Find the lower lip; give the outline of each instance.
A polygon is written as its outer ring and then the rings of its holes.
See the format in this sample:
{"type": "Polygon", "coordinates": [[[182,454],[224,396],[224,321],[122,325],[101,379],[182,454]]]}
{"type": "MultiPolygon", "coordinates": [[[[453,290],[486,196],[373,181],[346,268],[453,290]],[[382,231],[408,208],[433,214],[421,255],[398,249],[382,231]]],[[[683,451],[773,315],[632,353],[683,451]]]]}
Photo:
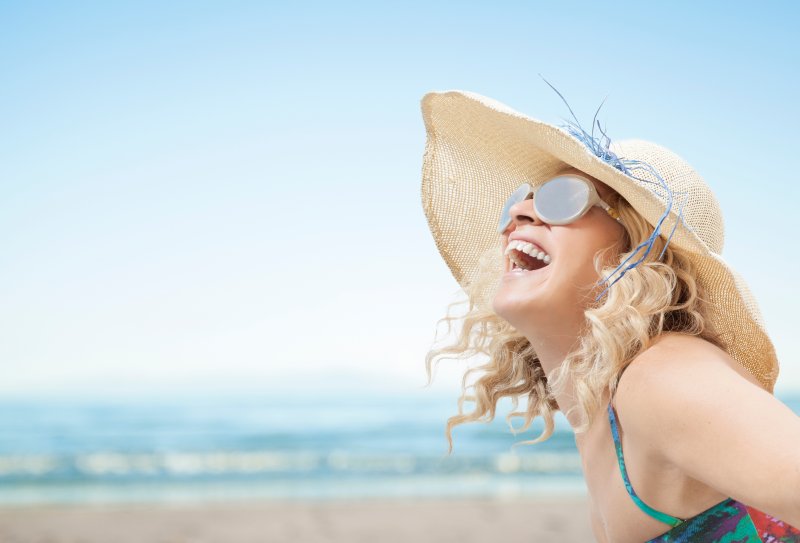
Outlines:
{"type": "Polygon", "coordinates": [[[529,270],[515,269],[508,271],[504,272],[503,278],[507,278],[527,276],[534,276],[539,275],[547,270],[550,266],[549,264],[543,267],[536,270],[529,270]]]}

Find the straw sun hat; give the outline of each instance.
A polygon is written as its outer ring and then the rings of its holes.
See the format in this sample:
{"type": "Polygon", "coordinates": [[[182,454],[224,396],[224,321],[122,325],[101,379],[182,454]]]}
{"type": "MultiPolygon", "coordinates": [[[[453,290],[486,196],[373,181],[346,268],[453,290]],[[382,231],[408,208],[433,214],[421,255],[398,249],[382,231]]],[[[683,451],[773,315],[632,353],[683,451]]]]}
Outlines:
{"type": "Polygon", "coordinates": [[[523,181],[535,186],[560,172],[568,164],[612,187],[655,228],[653,240],[662,226],[671,233],[668,241],[688,251],[695,266],[698,280],[705,288],[708,301],[712,304],[712,324],[721,337],[728,353],[756,377],[764,389],[772,393],[779,369],[774,347],[767,333],[756,301],[745,282],[720,256],[723,246],[723,220],[719,204],[707,184],[693,168],[673,152],[655,143],[634,139],[611,143],[607,137],[599,140],[570,124],[558,127],[524,115],[497,101],[471,92],[453,90],[444,92],[429,92],[420,101],[427,137],[422,166],[422,205],[436,245],[458,283],[465,287],[473,278],[482,254],[500,242],[496,224],[506,199],[523,181]]]}

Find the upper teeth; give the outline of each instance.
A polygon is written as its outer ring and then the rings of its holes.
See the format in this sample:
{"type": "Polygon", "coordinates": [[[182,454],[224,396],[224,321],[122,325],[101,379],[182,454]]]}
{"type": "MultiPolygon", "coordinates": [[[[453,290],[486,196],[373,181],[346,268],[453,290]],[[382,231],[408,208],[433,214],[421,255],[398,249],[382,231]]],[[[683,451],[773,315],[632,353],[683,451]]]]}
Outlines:
{"type": "Polygon", "coordinates": [[[504,254],[507,255],[513,250],[518,250],[547,263],[551,261],[550,256],[532,243],[519,240],[511,240],[508,244],[504,254]]]}

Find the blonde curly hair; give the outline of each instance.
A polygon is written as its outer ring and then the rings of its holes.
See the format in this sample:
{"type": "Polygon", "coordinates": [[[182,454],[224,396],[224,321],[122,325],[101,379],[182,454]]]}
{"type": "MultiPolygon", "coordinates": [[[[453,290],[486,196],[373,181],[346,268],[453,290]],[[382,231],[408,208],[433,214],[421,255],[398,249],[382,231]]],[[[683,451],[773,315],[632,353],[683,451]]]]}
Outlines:
{"type": "MultiPolygon", "coordinates": [[[[447,419],[446,436],[449,444],[448,455],[453,451],[452,429],[457,425],[476,421],[491,422],[496,414],[497,402],[504,397],[512,398],[513,410],[505,418],[513,432],[527,430],[536,416],[541,416],[545,424],[544,430],[536,439],[514,444],[514,446],[543,442],[550,438],[554,429],[554,413],[560,410],[554,392],[561,393],[572,375],[577,409],[581,422],[574,430],[579,435],[590,428],[605,389],[614,394],[619,377],[626,366],[664,332],[677,332],[700,337],[725,350],[718,333],[710,326],[710,312],[702,285],[697,282],[692,263],[685,251],[671,244],[667,246],[661,261],[657,260],[667,240],[663,233],[655,241],[647,257],[608,290],[605,296],[585,309],[586,331],[579,339],[579,344],[552,373],[549,381],[530,342],[510,324],[493,311],[491,301],[500,279],[503,255],[499,244],[482,254],[474,281],[463,287],[468,299],[452,302],[447,307],[446,314],[435,326],[445,321],[449,334],[453,320],[462,324],[454,344],[428,350],[425,360],[429,386],[432,380],[432,365],[443,359],[458,359],[479,356],[489,357],[487,362],[465,372],[462,381],[462,394],[458,401],[458,414],[447,419]],[[451,317],[452,307],[467,303],[466,315],[451,317]],[[517,411],[520,396],[528,396],[527,411],[517,411]],[[514,416],[525,418],[524,425],[516,430],[510,422],[514,416]],[[475,410],[465,414],[463,407],[465,401],[475,402],[475,410]],[[476,382],[467,388],[467,379],[473,373],[480,374],[476,382]],[[468,388],[474,389],[474,394],[467,395],[468,388]]],[[[613,254],[614,247],[598,251],[594,257],[594,266],[599,278],[608,277],[652,231],[653,227],[617,193],[613,191],[606,201],[620,212],[624,228],[623,251],[613,254]]],[[[642,257],[640,250],[629,262],[642,257]]]]}

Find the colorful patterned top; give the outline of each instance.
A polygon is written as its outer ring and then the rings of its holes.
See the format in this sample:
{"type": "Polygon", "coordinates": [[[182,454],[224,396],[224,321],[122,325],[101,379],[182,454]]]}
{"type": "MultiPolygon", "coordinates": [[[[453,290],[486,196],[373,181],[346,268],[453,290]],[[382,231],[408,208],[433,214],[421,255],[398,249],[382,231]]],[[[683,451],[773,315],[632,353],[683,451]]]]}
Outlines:
{"type": "Polygon", "coordinates": [[[609,401],[608,410],[619,465],[627,491],[638,507],[648,514],[661,521],[673,526],[669,531],[645,543],[720,543],[725,542],[748,543],[800,543],[800,530],[771,516],[731,498],[727,499],[688,519],[681,519],[658,511],[645,504],[635,493],[629,480],[624,462],[615,410],[609,401]]]}

